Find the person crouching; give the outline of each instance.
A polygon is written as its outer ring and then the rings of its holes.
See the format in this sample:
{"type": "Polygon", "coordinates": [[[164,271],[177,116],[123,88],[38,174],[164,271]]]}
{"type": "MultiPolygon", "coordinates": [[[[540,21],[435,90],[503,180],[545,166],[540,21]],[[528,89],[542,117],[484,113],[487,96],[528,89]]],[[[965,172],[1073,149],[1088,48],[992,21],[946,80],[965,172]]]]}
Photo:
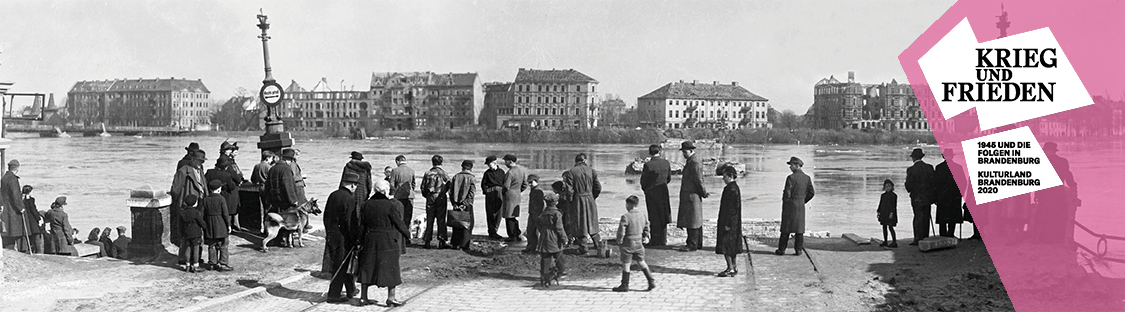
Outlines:
{"type": "Polygon", "coordinates": [[[562,251],[567,238],[563,223],[563,215],[557,208],[559,197],[555,194],[542,195],[545,206],[541,214],[534,216],[536,220],[537,241],[536,250],[541,256],[540,269],[542,286],[549,287],[552,279],[556,281],[565,275],[565,264],[562,251]]]}
{"type": "Polygon", "coordinates": [[[206,226],[203,231],[204,237],[204,241],[208,246],[208,267],[213,270],[220,271],[229,271],[234,269],[229,266],[228,242],[228,238],[230,231],[229,213],[226,198],[221,195],[222,188],[224,183],[218,180],[212,180],[207,184],[210,192],[202,201],[202,208],[206,226]]]}
{"type": "Polygon", "coordinates": [[[621,217],[616,237],[619,247],[622,266],[622,276],[621,285],[612,289],[616,292],[628,292],[629,286],[630,272],[632,261],[636,261],[641,268],[648,282],[647,292],[656,287],[652,273],[644,259],[645,251],[643,242],[650,238],[650,225],[646,214],[641,213],[635,209],[639,202],[639,198],[634,195],[626,198],[626,208],[628,212],[621,217]]]}

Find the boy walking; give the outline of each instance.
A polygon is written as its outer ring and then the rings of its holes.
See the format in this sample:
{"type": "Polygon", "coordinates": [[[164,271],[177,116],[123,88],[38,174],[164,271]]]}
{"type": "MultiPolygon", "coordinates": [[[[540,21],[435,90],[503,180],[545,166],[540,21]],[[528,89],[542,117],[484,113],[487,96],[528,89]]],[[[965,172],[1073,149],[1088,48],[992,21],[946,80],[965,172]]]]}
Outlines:
{"type": "Polygon", "coordinates": [[[558,196],[554,194],[548,194],[544,196],[540,194],[545,204],[545,208],[541,214],[535,216],[537,227],[537,239],[536,251],[540,252],[541,260],[541,282],[544,287],[549,287],[551,279],[556,281],[565,274],[565,267],[562,250],[563,251],[562,245],[566,242],[567,236],[563,225],[562,214],[557,208],[558,196]],[[549,269],[553,266],[554,270],[549,269]]]}
{"type": "Polygon", "coordinates": [[[622,267],[622,276],[621,285],[612,289],[616,292],[628,292],[629,286],[630,272],[632,261],[636,261],[641,268],[648,282],[648,287],[645,291],[650,291],[656,287],[654,278],[644,258],[645,250],[642,243],[650,238],[650,225],[647,216],[635,209],[640,201],[636,195],[626,198],[626,208],[628,212],[621,217],[616,237],[619,244],[622,267]]]}

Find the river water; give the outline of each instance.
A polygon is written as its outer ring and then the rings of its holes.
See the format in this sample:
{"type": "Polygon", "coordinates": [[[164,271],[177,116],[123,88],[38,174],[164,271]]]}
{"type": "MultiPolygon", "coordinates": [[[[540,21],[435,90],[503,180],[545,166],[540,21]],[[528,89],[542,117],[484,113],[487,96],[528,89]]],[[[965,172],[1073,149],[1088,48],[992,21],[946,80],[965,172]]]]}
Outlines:
{"type": "MultiPolygon", "coordinates": [[[[58,138],[21,137],[16,134],[6,155],[21,162],[21,183],[33,185],[40,210],[46,210],[55,196],[67,196],[72,224],[86,234],[92,226],[104,227],[129,226],[130,214],[125,202],[130,190],[148,185],[158,190],[169,190],[177,162],[190,142],[198,142],[208,153],[207,169],[213,166],[222,137],[152,137],[136,138],[127,136],[58,138]]],[[[746,164],[747,174],[739,179],[743,197],[743,218],[780,219],[781,195],[785,177],[790,173],[785,162],[793,155],[806,161],[805,172],[813,177],[816,193],[807,210],[807,226],[810,231],[830,231],[834,237],[846,232],[868,237],[882,237],[875,213],[883,179],[892,179],[896,185],[900,225],[898,229],[900,237],[911,237],[909,220],[912,216],[907,193],[902,187],[912,146],[737,145],[721,150],[698,150],[702,158],[721,158],[746,164]]],[[[295,146],[303,151],[300,163],[307,177],[307,196],[324,199],[336,189],[350,151],[359,151],[374,165],[377,179],[382,177],[382,168],[392,164],[395,155],[405,155],[419,177],[430,167],[430,157],[436,153],[445,156],[447,173],[457,172],[462,159],[475,159],[478,180],[484,169],[483,160],[488,155],[516,154],[531,173],[539,175],[545,188],[571,166],[575,155],[584,152],[591,156],[591,164],[598,172],[604,190],[598,201],[600,217],[616,217],[624,213],[624,199],[632,194],[643,198],[636,175],[626,175],[623,170],[633,159],[647,155],[646,145],[594,144],[589,145],[460,143],[447,141],[310,139],[299,136],[295,146]]],[[[1122,162],[1122,144],[1093,144],[1080,146],[1063,146],[1061,155],[1070,158],[1079,184],[1083,175],[1115,170],[1098,161],[1106,156],[1122,162]]],[[[244,147],[237,161],[247,177],[259,157],[254,144],[259,140],[254,134],[230,138],[244,147]]],[[[704,219],[716,219],[723,182],[719,176],[707,176],[704,184],[713,197],[704,200],[704,219]]],[[[1118,214],[1099,210],[1084,212],[1080,210],[1079,219],[1101,220],[1090,224],[1122,219],[1118,214]]],[[[1118,192],[1120,185],[1083,185],[1082,192],[1118,192]]],[[[942,160],[936,146],[925,146],[926,161],[934,165],[942,160]]],[[[671,184],[673,219],[678,205],[679,176],[674,176],[671,184]]],[[[483,225],[483,196],[477,194],[478,224],[483,225]]],[[[424,214],[424,200],[417,196],[414,215],[424,214]]],[[[668,156],[672,162],[684,162],[678,151],[669,151],[668,156]]],[[[1109,208],[1112,203],[1086,202],[1084,206],[1099,205],[1109,208]]],[[[1107,223],[1102,229],[1112,234],[1113,227],[1107,223]]],[[[704,166],[704,172],[713,173],[714,167],[704,166]]],[[[477,226],[478,235],[485,232],[483,226],[477,226]]]]}

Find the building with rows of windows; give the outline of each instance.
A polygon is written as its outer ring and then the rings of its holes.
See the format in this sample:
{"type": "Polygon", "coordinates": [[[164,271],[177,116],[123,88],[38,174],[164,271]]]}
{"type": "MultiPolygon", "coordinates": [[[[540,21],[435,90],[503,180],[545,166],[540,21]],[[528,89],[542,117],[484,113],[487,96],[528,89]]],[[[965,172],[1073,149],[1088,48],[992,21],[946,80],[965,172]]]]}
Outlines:
{"type": "Polygon", "coordinates": [[[496,113],[496,126],[501,127],[524,127],[538,129],[590,129],[598,126],[597,93],[596,89],[598,81],[574,69],[558,70],[541,70],[520,68],[513,83],[508,84],[502,83],[493,85],[486,96],[494,106],[496,113]]]}
{"type": "Polygon", "coordinates": [[[925,117],[925,113],[936,113],[936,105],[925,101],[932,101],[932,95],[923,96],[922,101],[915,94],[911,84],[901,84],[893,79],[890,83],[872,84],[863,84],[855,81],[854,72],[849,72],[847,82],[841,82],[832,76],[819,80],[814,87],[814,102],[804,117],[811,127],[821,129],[855,129],[912,130],[929,131],[930,127],[925,117]]]}
{"type": "Polygon", "coordinates": [[[721,84],[716,81],[709,84],[696,81],[688,82],[681,81],[667,84],[637,99],[637,117],[641,125],[663,128],[683,128],[706,127],[735,129],[733,128],[762,128],[771,127],[768,117],[768,99],[755,94],[733,82],[729,84],[721,84]]]}
{"type": "Polygon", "coordinates": [[[187,130],[211,130],[211,105],[210,92],[201,80],[178,79],[174,78],[164,79],[127,79],[80,81],[75,84],[68,93],[66,107],[71,122],[84,125],[94,125],[103,123],[107,126],[130,126],[175,127],[187,130]]]}
{"type": "Polygon", "coordinates": [[[368,96],[372,101],[372,115],[381,117],[381,128],[399,130],[423,129],[428,130],[461,128],[477,126],[484,103],[484,95],[481,83],[477,73],[449,73],[441,74],[429,72],[397,72],[393,73],[373,73],[368,96]]]}
{"type": "Polygon", "coordinates": [[[371,116],[368,92],[364,91],[335,91],[330,89],[326,78],[322,78],[311,90],[306,90],[293,80],[285,91],[285,101],[277,115],[286,123],[286,129],[301,130],[322,130],[336,126],[348,128],[359,126],[361,122],[371,116]]]}

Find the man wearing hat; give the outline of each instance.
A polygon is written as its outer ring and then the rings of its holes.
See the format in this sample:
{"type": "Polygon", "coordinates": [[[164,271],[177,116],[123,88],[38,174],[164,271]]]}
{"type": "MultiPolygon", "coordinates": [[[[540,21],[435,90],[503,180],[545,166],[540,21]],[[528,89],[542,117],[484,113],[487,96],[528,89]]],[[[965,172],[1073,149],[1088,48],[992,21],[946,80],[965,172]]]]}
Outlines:
{"type": "Polygon", "coordinates": [[[297,191],[296,180],[290,161],[295,157],[295,150],[287,148],[282,150],[281,161],[279,161],[270,168],[266,181],[271,211],[279,212],[291,207],[295,207],[301,204],[302,202],[297,191]]]}
{"type": "Polygon", "coordinates": [[[230,216],[227,207],[226,199],[221,194],[224,183],[218,180],[210,180],[208,183],[209,194],[201,200],[202,213],[207,226],[203,229],[204,244],[208,245],[208,265],[209,269],[219,271],[229,271],[233,269],[229,265],[229,255],[228,251],[230,227],[230,216]]]}
{"type": "Polygon", "coordinates": [[[1041,224],[1038,238],[1040,242],[1056,244],[1073,241],[1073,232],[1076,207],[1077,184],[1072,173],[1069,168],[1069,161],[1057,154],[1058,150],[1057,142],[1046,142],[1042,146],[1048,160],[1064,184],[1036,192],[1035,197],[1039,205],[1036,215],[1036,223],[1041,224]]]}
{"type": "Polygon", "coordinates": [[[195,157],[195,151],[200,151],[199,144],[195,142],[191,142],[185,149],[186,153],[184,157],[180,160],[178,162],[176,166],[177,170],[182,167],[186,165],[190,165],[195,157]]]}
{"type": "Polygon", "coordinates": [[[323,218],[326,237],[325,252],[326,258],[321,271],[329,274],[333,274],[327,295],[327,301],[331,303],[345,302],[355,294],[355,283],[352,275],[345,268],[351,259],[348,255],[359,240],[356,209],[357,202],[353,194],[362,180],[358,174],[346,171],[343,175],[340,187],[329,195],[323,213],[323,218]],[[342,298],[340,291],[342,287],[346,289],[346,294],[342,298]]]}
{"type": "Polygon", "coordinates": [[[63,208],[67,203],[67,198],[64,196],[59,196],[51,205],[51,209],[47,211],[44,217],[44,222],[48,224],[50,228],[50,239],[52,239],[53,250],[48,250],[48,253],[65,254],[69,254],[73,249],[75,254],[77,253],[72,246],[74,231],[69,221],[68,215],[63,208]]]}
{"type": "MultiPolygon", "coordinates": [[[[206,155],[205,151],[196,149],[193,153],[193,158],[191,163],[178,169],[173,181],[170,193],[172,197],[172,204],[170,208],[170,241],[174,244],[180,246],[180,224],[179,220],[180,212],[183,208],[185,199],[187,195],[194,195],[198,198],[203,197],[207,193],[202,166],[206,159],[206,155]]],[[[180,261],[182,265],[186,259],[186,254],[180,254],[180,261]]]]}
{"type": "Polygon", "coordinates": [[[914,215],[913,223],[914,233],[914,239],[909,245],[918,245],[919,241],[929,236],[930,231],[929,226],[931,218],[931,211],[930,207],[933,202],[933,190],[931,186],[934,171],[933,166],[922,161],[922,159],[925,155],[921,148],[915,148],[910,156],[914,164],[907,169],[907,175],[904,186],[910,194],[912,208],[914,215]]]}
{"type": "Polygon", "coordinates": [[[240,202],[239,187],[242,181],[240,177],[233,174],[229,170],[233,163],[233,158],[227,157],[221,157],[216,161],[216,166],[205,173],[204,177],[206,181],[218,180],[223,184],[220,193],[227,201],[227,208],[230,215],[231,225],[232,230],[237,231],[242,231],[237,221],[237,210],[240,202]]]}
{"type": "Polygon", "coordinates": [[[25,210],[22,193],[22,184],[20,184],[18,174],[20,167],[19,161],[13,159],[8,164],[8,169],[0,180],[0,206],[2,206],[0,214],[0,220],[4,225],[2,234],[3,248],[21,250],[25,250],[29,253],[32,252],[30,247],[29,230],[30,225],[25,220],[25,210]]]}
{"type": "Polygon", "coordinates": [[[687,231],[687,239],[686,244],[680,251],[695,251],[703,247],[702,238],[702,199],[710,196],[704,186],[702,165],[695,156],[695,147],[693,141],[684,141],[681,145],[681,152],[686,161],[683,170],[677,221],[677,227],[687,231]]]}
{"type": "Polygon", "coordinates": [[[796,157],[791,157],[787,163],[792,172],[786,179],[782,199],[782,216],[780,228],[781,234],[775,254],[783,255],[787,247],[790,234],[794,234],[794,255],[801,255],[803,249],[803,234],[805,230],[805,217],[806,203],[814,197],[815,193],[811,178],[802,171],[803,161],[796,157]]]}
{"type": "MultiPolygon", "coordinates": [[[[369,162],[364,161],[364,157],[360,152],[352,151],[349,162],[345,166],[343,170],[344,177],[349,173],[355,174],[358,178],[357,186],[353,192],[353,196],[356,202],[356,207],[362,207],[363,203],[370,197],[373,185],[372,180],[372,166],[369,162]]],[[[345,183],[342,178],[341,186],[345,183]]]]}
{"type": "Polygon", "coordinates": [[[516,242],[521,241],[521,232],[518,221],[520,205],[522,198],[521,193],[527,189],[528,185],[526,180],[527,176],[524,168],[517,164],[517,157],[512,154],[507,154],[503,158],[508,169],[506,173],[503,185],[504,191],[503,209],[501,211],[501,217],[503,217],[507,226],[508,242],[516,242]]]}
{"type": "Polygon", "coordinates": [[[667,241],[666,235],[667,225],[671,219],[670,196],[667,184],[671,181],[670,162],[662,157],[662,147],[658,144],[654,144],[649,147],[650,160],[644,164],[640,180],[640,184],[645,196],[647,212],[651,226],[651,238],[647,246],[665,246],[667,241]]]}
{"type": "Polygon", "coordinates": [[[957,225],[963,222],[962,204],[962,194],[953,175],[961,175],[963,171],[961,165],[949,162],[954,156],[954,150],[950,148],[945,148],[942,153],[944,161],[936,166],[931,185],[934,190],[934,198],[937,206],[935,220],[938,225],[939,231],[939,235],[945,237],[955,237],[954,233],[957,225]]]}
{"type": "Polygon", "coordinates": [[[482,192],[485,196],[486,219],[488,228],[488,237],[494,239],[503,239],[498,233],[499,227],[503,219],[500,213],[503,208],[503,187],[506,174],[497,162],[497,157],[489,155],[484,161],[488,169],[484,172],[481,184],[482,192]]]}
{"type": "Polygon", "coordinates": [[[475,175],[471,172],[475,163],[471,160],[464,160],[461,164],[461,171],[451,178],[449,190],[449,202],[453,210],[467,211],[469,215],[468,221],[469,225],[465,230],[457,227],[453,227],[450,243],[454,249],[458,249],[469,250],[474,224],[474,215],[473,208],[476,189],[476,184],[475,175]]]}

